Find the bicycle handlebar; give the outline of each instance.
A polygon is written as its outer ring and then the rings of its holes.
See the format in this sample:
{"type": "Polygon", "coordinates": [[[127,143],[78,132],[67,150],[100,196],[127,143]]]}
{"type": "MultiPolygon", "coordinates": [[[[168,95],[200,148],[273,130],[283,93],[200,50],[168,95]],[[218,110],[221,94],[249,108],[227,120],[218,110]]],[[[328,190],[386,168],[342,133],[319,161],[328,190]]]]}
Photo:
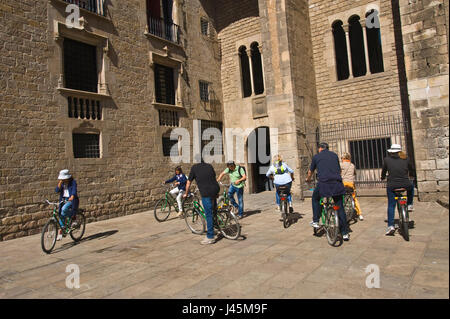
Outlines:
{"type": "Polygon", "coordinates": [[[225,187],[229,187],[231,185],[229,184],[225,184],[221,182],[219,182],[220,185],[225,187]]]}
{"type": "Polygon", "coordinates": [[[58,202],[60,203],[52,202],[51,202],[47,199],[45,199],[45,201],[47,204],[57,206],[61,204],[62,203],[64,203],[64,201],[58,202]]]}

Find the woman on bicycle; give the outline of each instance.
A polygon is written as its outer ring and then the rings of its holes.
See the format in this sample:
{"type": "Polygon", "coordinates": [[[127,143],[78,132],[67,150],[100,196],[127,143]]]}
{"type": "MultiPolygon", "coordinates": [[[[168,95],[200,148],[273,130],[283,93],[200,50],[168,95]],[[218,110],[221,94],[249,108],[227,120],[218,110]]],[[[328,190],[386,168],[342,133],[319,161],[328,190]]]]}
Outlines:
{"type": "Polygon", "coordinates": [[[344,153],[341,158],[342,161],[341,166],[341,172],[342,180],[345,188],[346,187],[351,188],[353,191],[352,196],[354,200],[356,213],[361,221],[363,220],[363,216],[362,216],[360,207],[358,199],[356,197],[355,187],[354,183],[354,179],[356,175],[356,171],[355,167],[353,163],[351,163],[351,155],[348,153],[344,153]]]}
{"type": "MultiPolygon", "coordinates": [[[[59,172],[58,180],[59,180],[58,184],[56,187],[55,192],[60,194],[59,202],[64,201],[64,205],[59,207],[59,212],[61,216],[61,227],[64,227],[66,217],[70,217],[76,214],[78,210],[79,203],[79,199],[77,195],[77,183],[69,173],[69,169],[64,169],[59,172]]],[[[62,240],[62,232],[60,228],[57,238],[57,240],[62,240]]]]}
{"type": "Polygon", "coordinates": [[[408,176],[413,176],[412,172],[413,172],[411,164],[407,158],[405,153],[403,153],[400,144],[393,144],[390,149],[387,150],[388,156],[384,159],[381,177],[381,181],[386,178],[386,173],[388,173],[387,178],[387,186],[388,206],[387,210],[388,220],[388,228],[385,235],[391,235],[395,232],[394,221],[396,203],[394,189],[403,188],[407,189],[407,203],[409,212],[413,210],[413,206],[414,186],[408,176]]]}
{"type": "MultiPolygon", "coordinates": [[[[282,208],[280,206],[280,198],[278,192],[279,186],[287,186],[289,194],[294,178],[293,173],[295,172],[283,161],[281,155],[275,155],[273,158],[273,163],[266,174],[266,176],[274,179],[274,184],[276,188],[276,196],[277,212],[281,212],[282,208]]],[[[290,208],[292,210],[292,198],[290,193],[288,200],[290,208]]]]}
{"type": "Polygon", "coordinates": [[[177,166],[175,169],[175,175],[171,178],[164,182],[165,184],[170,183],[177,181],[174,183],[177,187],[170,191],[170,194],[173,196],[177,195],[176,199],[178,204],[179,211],[177,215],[177,217],[181,217],[183,213],[182,197],[185,192],[186,188],[187,177],[183,174],[181,166],[177,166]]]}

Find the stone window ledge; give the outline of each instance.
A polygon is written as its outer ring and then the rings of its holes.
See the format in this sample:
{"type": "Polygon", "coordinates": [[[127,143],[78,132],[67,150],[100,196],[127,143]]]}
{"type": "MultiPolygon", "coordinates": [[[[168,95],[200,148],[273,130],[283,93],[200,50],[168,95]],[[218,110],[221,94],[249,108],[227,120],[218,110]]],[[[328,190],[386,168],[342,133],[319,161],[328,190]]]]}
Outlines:
{"type": "Polygon", "coordinates": [[[380,78],[393,76],[393,73],[390,71],[385,71],[379,73],[369,74],[363,75],[365,76],[356,77],[349,79],[337,81],[337,80],[330,86],[332,87],[336,87],[351,84],[353,84],[364,81],[368,81],[380,78]]]}
{"type": "Polygon", "coordinates": [[[185,110],[185,108],[181,105],[175,105],[162,103],[156,102],[152,102],[152,106],[153,105],[157,108],[171,109],[174,110],[185,110]]]}
{"type": "Polygon", "coordinates": [[[57,89],[61,94],[66,95],[73,95],[79,97],[79,96],[84,97],[94,98],[101,99],[112,99],[111,95],[107,94],[85,91],[78,90],[59,87],[57,89]]]}
{"type": "Polygon", "coordinates": [[[182,45],[175,42],[173,42],[169,40],[162,38],[151,33],[146,30],[145,32],[144,30],[144,34],[147,38],[151,39],[155,39],[164,43],[169,44],[170,44],[177,47],[181,49],[184,49],[182,45]]]}

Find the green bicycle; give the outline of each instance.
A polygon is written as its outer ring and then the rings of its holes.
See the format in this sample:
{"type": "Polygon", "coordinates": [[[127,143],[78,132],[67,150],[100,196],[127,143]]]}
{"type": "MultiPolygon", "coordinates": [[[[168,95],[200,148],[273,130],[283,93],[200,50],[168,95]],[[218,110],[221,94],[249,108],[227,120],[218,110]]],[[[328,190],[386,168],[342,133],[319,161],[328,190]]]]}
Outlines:
{"type": "Polygon", "coordinates": [[[328,242],[331,246],[335,246],[336,243],[341,233],[340,232],[339,221],[338,214],[339,206],[335,205],[334,202],[333,197],[325,197],[320,199],[320,204],[322,207],[321,218],[319,221],[320,228],[314,228],[314,235],[318,236],[319,232],[323,229],[325,230],[328,242]]]}
{"type": "MultiPolygon", "coordinates": [[[[154,214],[155,218],[158,222],[162,222],[166,221],[172,211],[173,206],[174,211],[178,213],[179,209],[178,204],[176,200],[170,193],[170,189],[172,189],[176,186],[174,184],[170,184],[170,185],[166,190],[163,198],[158,200],[154,208],[154,214]]],[[[192,207],[192,202],[194,197],[187,198],[183,199],[182,203],[184,212],[187,208],[192,207]]],[[[162,185],[165,186],[164,182],[162,185]]]]}
{"type": "Polygon", "coordinates": [[[68,233],[72,239],[76,242],[80,241],[85,231],[85,226],[86,220],[82,210],[80,208],[73,216],[66,219],[66,222],[62,228],[61,226],[62,222],[61,217],[59,213],[59,206],[66,202],[55,203],[49,202],[46,198],[45,202],[50,205],[53,205],[52,217],[47,222],[42,230],[41,237],[41,244],[42,250],[49,255],[55,246],[58,232],[58,228],[62,230],[62,236],[66,237],[68,233]]]}
{"type": "MultiPolygon", "coordinates": [[[[228,239],[235,240],[240,236],[241,231],[241,227],[236,216],[234,214],[229,208],[222,207],[215,210],[213,214],[213,222],[214,228],[219,230],[224,237],[228,239]]],[[[189,229],[195,234],[203,234],[206,230],[206,217],[204,209],[196,197],[193,201],[193,206],[186,210],[184,215],[186,223],[189,229]]]]}
{"type": "Polygon", "coordinates": [[[217,205],[218,209],[228,209],[232,210],[235,215],[236,211],[235,213],[235,208],[230,202],[230,198],[228,194],[228,190],[230,186],[230,184],[225,184],[221,182],[219,182],[220,185],[224,187],[224,189],[222,195],[220,195],[217,201],[217,205]]]}

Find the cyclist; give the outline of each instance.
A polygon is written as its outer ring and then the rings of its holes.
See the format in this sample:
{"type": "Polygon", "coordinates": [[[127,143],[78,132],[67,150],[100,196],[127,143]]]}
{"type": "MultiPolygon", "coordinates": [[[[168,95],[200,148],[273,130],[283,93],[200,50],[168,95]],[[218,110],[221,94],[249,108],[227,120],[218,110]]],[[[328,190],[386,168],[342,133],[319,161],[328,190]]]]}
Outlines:
{"type": "Polygon", "coordinates": [[[207,225],[207,233],[206,238],[201,241],[201,244],[212,244],[215,242],[213,220],[213,213],[216,209],[217,205],[217,197],[220,190],[219,184],[217,183],[216,176],[213,166],[202,161],[201,163],[195,164],[192,166],[186,186],[186,192],[182,197],[187,197],[192,180],[196,180],[202,199],[202,203],[204,208],[207,225]]]}
{"type": "Polygon", "coordinates": [[[291,186],[294,179],[294,174],[293,176],[294,171],[283,161],[281,155],[275,155],[273,158],[273,163],[270,167],[266,174],[266,176],[274,179],[274,184],[276,188],[276,202],[277,206],[276,211],[278,212],[282,212],[282,209],[280,205],[280,197],[278,191],[280,186],[287,186],[289,195],[288,200],[291,212],[293,210],[292,201],[292,197],[290,193],[291,186]]]}
{"type": "MultiPolygon", "coordinates": [[[[66,217],[70,217],[73,215],[75,215],[78,210],[79,203],[79,199],[77,195],[77,183],[70,174],[68,169],[64,169],[59,172],[58,180],[60,181],[56,187],[55,192],[60,194],[59,202],[65,201],[64,205],[59,207],[59,213],[62,217],[60,222],[62,227],[64,227],[66,217]]],[[[61,240],[63,236],[60,228],[57,238],[57,240],[61,240]]]]}
{"type": "Polygon", "coordinates": [[[319,153],[314,156],[306,179],[307,184],[311,182],[312,173],[317,169],[318,184],[314,190],[312,197],[313,221],[310,223],[312,227],[316,228],[320,227],[318,223],[321,215],[320,199],[323,197],[333,197],[335,205],[339,207],[338,215],[341,233],[345,241],[349,241],[348,226],[343,205],[343,196],[345,193],[345,188],[342,182],[341,171],[339,160],[339,157],[333,152],[329,151],[329,147],[327,143],[319,143],[319,153]]]}
{"type": "Polygon", "coordinates": [[[353,197],[355,205],[355,209],[358,216],[361,221],[364,219],[361,213],[361,211],[358,199],[356,197],[355,187],[354,183],[354,179],[356,175],[356,171],[355,167],[353,163],[351,163],[351,155],[348,153],[344,153],[341,158],[342,161],[341,166],[341,174],[343,181],[344,187],[347,187],[353,189],[352,197],[353,197]]]}
{"type": "Polygon", "coordinates": [[[183,174],[181,166],[177,166],[175,169],[175,175],[171,178],[167,180],[164,182],[165,184],[170,183],[177,181],[174,183],[177,187],[170,191],[170,194],[174,196],[177,195],[176,199],[178,204],[179,211],[177,215],[177,217],[181,217],[183,214],[182,197],[186,189],[186,185],[187,179],[185,175],[186,174],[183,174]]]}
{"type": "Polygon", "coordinates": [[[227,162],[227,167],[219,176],[217,179],[218,183],[226,173],[228,174],[230,179],[230,186],[228,191],[228,195],[231,201],[231,204],[236,208],[238,208],[238,219],[242,218],[243,214],[244,205],[243,198],[243,194],[246,177],[245,169],[243,167],[235,165],[234,161],[227,162]],[[234,196],[236,192],[239,204],[236,203],[234,196]]]}
{"type": "Polygon", "coordinates": [[[385,235],[393,235],[395,231],[394,223],[395,209],[396,203],[394,189],[399,188],[405,188],[407,191],[407,203],[409,212],[413,210],[413,205],[414,187],[408,176],[413,176],[412,166],[410,162],[402,151],[400,144],[393,144],[390,149],[387,149],[388,155],[384,160],[381,176],[381,180],[386,179],[386,173],[388,173],[387,180],[387,186],[388,206],[387,210],[388,220],[388,228],[385,235]]]}

